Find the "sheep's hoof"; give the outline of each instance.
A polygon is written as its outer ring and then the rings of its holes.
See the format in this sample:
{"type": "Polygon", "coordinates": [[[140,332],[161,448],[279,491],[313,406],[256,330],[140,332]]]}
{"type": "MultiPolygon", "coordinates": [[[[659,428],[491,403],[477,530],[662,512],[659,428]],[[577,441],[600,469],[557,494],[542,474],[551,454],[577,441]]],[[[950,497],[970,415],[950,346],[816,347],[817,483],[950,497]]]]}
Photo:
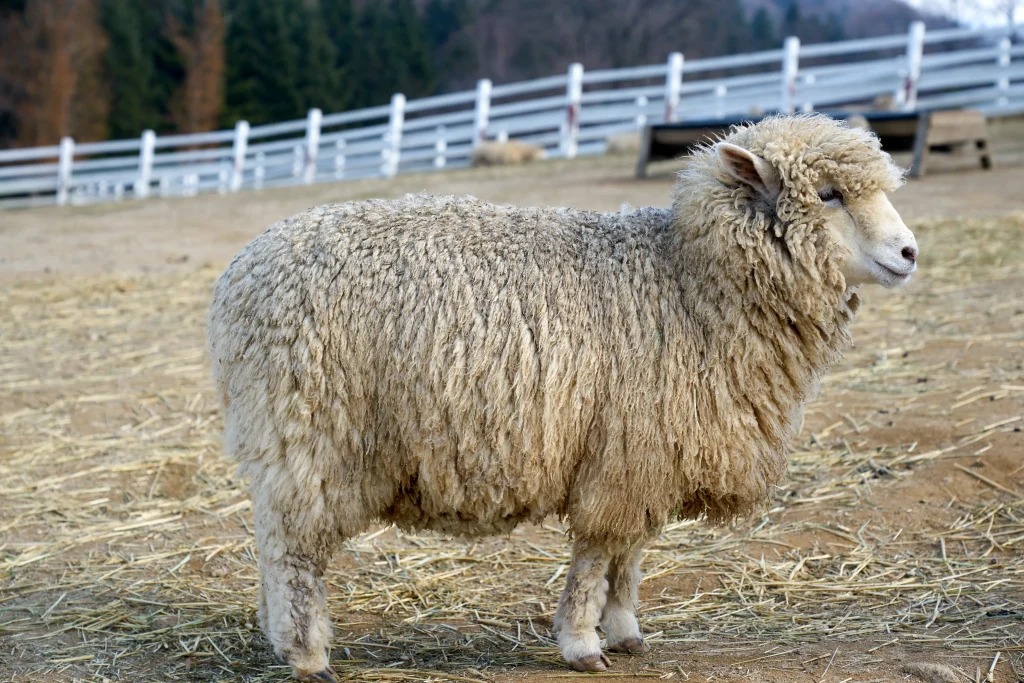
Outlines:
{"type": "Polygon", "coordinates": [[[330,666],[320,671],[303,677],[302,680],[308,683],[313,683],[317,682],[326,683],[338,683],[336,674],[332,668],[330,666]]]}
{"type": "Polygon", "coordinates": [[[612,652],[624,654],[642,654],[648,651],[648,647],[642,638],[631,638],[619,643],[613,644],[609,644],[608,649],[612,652]]]}
{"type": "Polygon", "coordinates": [[[604,671],[611,666],[611,662],[603,652],[598,653],[572,660],[568,662],[571,667],[577,671],[590,672],[600,672],[604,671]]]}

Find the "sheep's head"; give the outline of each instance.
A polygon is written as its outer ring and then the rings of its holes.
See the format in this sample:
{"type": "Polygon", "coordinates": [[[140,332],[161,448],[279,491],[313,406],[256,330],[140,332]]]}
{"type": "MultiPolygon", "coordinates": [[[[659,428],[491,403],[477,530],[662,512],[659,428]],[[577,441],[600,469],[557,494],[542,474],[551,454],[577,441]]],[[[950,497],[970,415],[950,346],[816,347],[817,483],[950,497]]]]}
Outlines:
{"type": "Polygon", "coordinates": [[[811,242],[841,272],[848,287],[870,283],[893,287],[906,283],[916,269],[918,250],[916,240],[886,196],[902,184],[902,172],[880,148],[878,139],[870,133],[819,115],[767,119],[755,125],[738,129],[713,147],[725,182],[744,187],[748,197],[772,218],[769,222],[781,236],[789,232],[787,243],[811,242]]]}

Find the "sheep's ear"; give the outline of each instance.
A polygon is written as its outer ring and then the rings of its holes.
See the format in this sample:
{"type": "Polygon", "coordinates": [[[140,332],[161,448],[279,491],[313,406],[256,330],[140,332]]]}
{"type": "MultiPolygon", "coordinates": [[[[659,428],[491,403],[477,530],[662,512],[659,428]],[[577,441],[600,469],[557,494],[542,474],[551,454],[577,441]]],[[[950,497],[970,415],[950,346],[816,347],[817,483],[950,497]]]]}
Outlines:
{"type": "Polygon", "coordinates": [[[718,142],[715,147],[717,155],[724,168],[730,176],[754,189],[766,199],[774,203],[781,190],[781,181],[778,173],[772,165],[759,156],[739,146],[724,142],[718,142]]]}

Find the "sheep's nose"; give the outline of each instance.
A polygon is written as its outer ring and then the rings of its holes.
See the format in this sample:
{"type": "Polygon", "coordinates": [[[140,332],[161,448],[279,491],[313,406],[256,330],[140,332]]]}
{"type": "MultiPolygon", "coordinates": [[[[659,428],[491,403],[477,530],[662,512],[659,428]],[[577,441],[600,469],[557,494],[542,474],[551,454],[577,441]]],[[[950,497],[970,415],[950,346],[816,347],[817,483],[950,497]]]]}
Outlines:
{"type": "Polygon", "coordinates": [[[915,246],[907,246],[902,249],[901,254],[905,259],[912,263],[915,263],[917,258],[918,250],[915,246]]]}

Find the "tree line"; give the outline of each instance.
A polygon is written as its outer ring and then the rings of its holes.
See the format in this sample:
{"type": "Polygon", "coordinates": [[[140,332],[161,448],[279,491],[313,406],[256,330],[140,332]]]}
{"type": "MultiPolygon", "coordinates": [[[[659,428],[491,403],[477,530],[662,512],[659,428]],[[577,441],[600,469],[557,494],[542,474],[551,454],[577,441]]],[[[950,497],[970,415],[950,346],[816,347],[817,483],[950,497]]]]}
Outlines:
{"type": "Polygon", "coordinates": [[[579,60],[589,68],[620,67],[662,61],[670,50],[683,50],[689,58],[775,47],[783,35],[795,34],[810,42],[848,38],[840,17],[802,12],[798,0],[771,0],[771,12],[751,6],[748,0],[369,0],[0,0],[0,146],[54,145],[65,134],[83,141],[137,136],[146,128],[162,133],[199,132],[230,126],[240,118],[255,124],[301,118],[311,106],[332,112],[386,103],[394,91],[412,98],[471,86],[483,75],[500,82],[550,75],[579,60]]]}
{"type": "Polygon", "coordinates": [[[130,137],[150,128],[160,133],[210,131],[244,118],[255,124],[301,117],[313,105],[330,112],[379,103],[400,90],[412,98],[433,92],[437,86],[437,41],[450,33],[449,25],[460,20],[465,0],[430,0],[422,14],[413,0],[380,0],[357,6],[349,0],[0,0],[0,144],[51,145],[69,133],[82,140],[130,137]]]}

